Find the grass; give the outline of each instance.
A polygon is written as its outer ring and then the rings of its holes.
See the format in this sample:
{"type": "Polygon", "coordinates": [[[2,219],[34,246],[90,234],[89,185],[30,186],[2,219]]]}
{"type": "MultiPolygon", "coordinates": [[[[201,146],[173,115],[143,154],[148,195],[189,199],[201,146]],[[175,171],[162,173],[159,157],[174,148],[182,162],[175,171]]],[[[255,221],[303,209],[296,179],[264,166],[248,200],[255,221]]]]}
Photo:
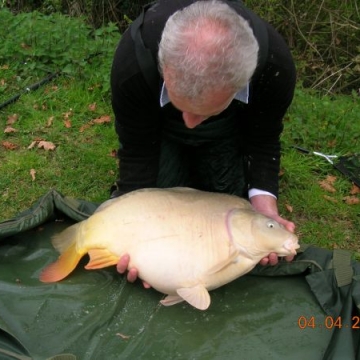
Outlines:
{"type": "Polygon", "coordinates": [[[360,209],[358,188],[323,157],[312,154],[304,154],[293,148],[294,144],[312,151],[321,152],[325,154],[347,155],[360,152],[360,103],[357,95],[335,97],[323,96],[304,89],[297,89],[294,101],[286,118],[284,132],[282,137],[283,145],[281,188],[279,203],[281,212],[284,216],[292,219],[297,225],[297,231],[304,242],[331,249],[336,248],[344,248],[354,250],[356,257],[360,257],[360,245],[358,241],[360,234],[360,209]]]}
{"type": "MultiPolygon", "coordinates": [[[[108,117],[112,117],[108,79],[115,40],[102,47],[103,55],[94,60],[79,64],[39,89],[22,95],[18,101],[0,110],[0,221],[7,219],[28,208],[50,189],[55,189],[68,196],[100,203],[109,197],[109,189],[117,176],[117,165],[114,153],[118,146],[113,124],[108,117]],[[39,140],[50,142],[57,147],[53,150],[38,148],[39,140]],[[3,132],[9,126],[17,131],[3,132]],[[16,121],[9,125],[14,113],[16,121]],[[35,140],[35,146],[28,148],[35,140]]],[[[293,148],[294,145],[329,154],[343,155],[360,152],[360,103],[358,95],[330,97],[317,94],[299,86],[293,103],[285,119],[282,139],[283,149],[279,204],[281,214],[295,222],[302,241],[326,248],[345,248],[355,251],[356,258],[360,258],[360,226],[360,203],[350,204],[346,201],[348,195],[359,202],[359,194],[355,193],[352,183],[323,158],[310,154],[304,154],[293,148]],[[324,188],[323,181],[331,182],[332,192],[324,188]]],[[[0,104],[40,78],[39,58],[33,58],[33,72],[26,72],[18,65],[0,54],[0,104]]],[[[106,36],[114,35],[114,39],[119,39],[112,29],[106,36]]],[[[89,36],[89,44],[96,40],[89,36]]],[[[88,46],[95,51],[96,46],[88,46]]]]}
{"type": "Polygon", "coordinates": [[[41,89],[22,96],[19,101],[9,106],[1,112],[1,130],[0,141],[3,145],[0,150],[0,192],[1,200],[0,209],[1,219],[9,218],[18,212],[28,207],[38,198],[53,188],[69,196],[86,199],[90,201],[100,202],[105,200],[109,194],[109,189],[116,176],[116,160],[114,156],[114,150],[118,147],[117,140],[110,117],[111,111],[109,100],[103,97],[100,91],[95,88],[90,79],[87,83],[79,83],[76,79],[58,78],[57,80],[41,89]],[[4,133],[6,121],[14,115],[18,115],[17,119],[11,126],[16,132],[4,133]],[[39,140],[51,142],[57,147],[53,150],[46,150],[42,148],[38,148],[39,140]],[[12,144],[15,149],[10,149],[5,146],[6,142],[12,144]],[[34,141],[38,141],[33,148],[27,149],[34,141]],[[34,179],[31,175],[31,168],[36,171],[34,179]],[[97,124],[93,119],[99,119],[97,124]],[[90,105],[93,110],[89,110],[90,105]]]}
{"type": "Polygon", "coordinates": [[[284,174],[281,180],[280,210],[285,217],[292,219],[297,225],[297,231],[303,242],[309,243],[328,248],[350,248],[356,252],[360,252],[360,245],[357,240],[360,234],[359,204],[348,205],[344,199],[349,195],[358,200],[358,196],[350,195],[353,185],[346,178],[330,165],[321,159],[312,158],[311,155],[296,154],[296,150],[290,149],[283,154],[282,166],[284,174]],[[329,176],[335,177],[334,187],[335,192],[330,192],[322,188],[321,183],[329,176]]]}

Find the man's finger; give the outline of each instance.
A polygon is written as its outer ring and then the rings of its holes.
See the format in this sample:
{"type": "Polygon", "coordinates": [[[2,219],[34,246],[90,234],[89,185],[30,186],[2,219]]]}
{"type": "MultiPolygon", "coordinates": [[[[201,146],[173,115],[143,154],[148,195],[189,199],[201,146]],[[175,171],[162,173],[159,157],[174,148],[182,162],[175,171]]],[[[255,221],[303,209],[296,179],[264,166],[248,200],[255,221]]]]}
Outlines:
{"type": "Polygon", "coordinates": [[[133,268],[129,269],[127,276],[127,280],[132,283],[135,282],[138,276],[138,272],[137,269],[133,268]]]}
{"type": "Polygon", "coordinates": [[[287,262],[291,262],[294,258],[294,255],[288,255],[290,256],[286,256],[285,259],[287,262]]]}
{"type": "Polygon", "coordinates": [[[117,264],[117,271],[122,274],[125,273],[128,267],[130,259],[130,256],[127,254],[126,254],[122,256],[117,264]]]}
{"type": "Polygon", "coordinates": [[[270,253],[269,256],[269,264],[272,265],[276,265],[278,262],[278,257],[276,253],[270,253]]]}

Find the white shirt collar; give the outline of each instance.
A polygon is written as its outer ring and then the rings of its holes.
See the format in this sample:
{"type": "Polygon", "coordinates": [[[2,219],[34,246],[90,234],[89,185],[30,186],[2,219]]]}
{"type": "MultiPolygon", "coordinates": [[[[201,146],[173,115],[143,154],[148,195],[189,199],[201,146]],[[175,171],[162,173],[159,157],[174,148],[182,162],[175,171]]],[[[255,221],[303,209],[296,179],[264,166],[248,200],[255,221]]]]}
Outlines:
{"type": "MultiPolygon", "coordinates": [[[[243,89],[236,93],[235,97],[233,98],[235,99],[242,102],[246,104],[248,104],[249,92],[249,83],[247,83],[247,84],[243,89]]],[[[163,82],[163,83],[160,96],[160,106],[163,107],[170,102],[168,95],[167,88],[166,90],[165,82],[163,82]]]]}

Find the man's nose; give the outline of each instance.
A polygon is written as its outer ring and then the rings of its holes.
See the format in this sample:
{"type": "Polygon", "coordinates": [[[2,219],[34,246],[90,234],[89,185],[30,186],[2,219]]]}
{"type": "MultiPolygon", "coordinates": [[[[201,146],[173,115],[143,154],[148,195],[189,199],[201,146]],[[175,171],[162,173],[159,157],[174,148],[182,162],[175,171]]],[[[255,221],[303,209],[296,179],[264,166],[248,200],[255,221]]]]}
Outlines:
{"type": "Polygon", "coordinates": [[[186,112],[183,112],[182,114],[186,127],[190,128],[190,129],[194,128],[200,124],[205,120],[207,119],[207,117],[186,112]]]}

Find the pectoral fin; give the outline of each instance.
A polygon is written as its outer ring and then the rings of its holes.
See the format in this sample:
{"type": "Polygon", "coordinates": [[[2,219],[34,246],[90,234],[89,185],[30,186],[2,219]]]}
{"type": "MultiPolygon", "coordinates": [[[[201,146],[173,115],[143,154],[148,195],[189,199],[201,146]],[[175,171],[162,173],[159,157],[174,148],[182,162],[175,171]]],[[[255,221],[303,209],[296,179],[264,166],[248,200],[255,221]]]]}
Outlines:
{"type": "Polygon", "coordinates": [[[235,250],[230,254],[230,256],[229,257],[214,266],[207,271],[207,275],[215,274],[228,266],[235,261],[235,260],[239,255],[239,251],[235,250]]]}
{"type": "Polygon", "coordinates": [[[211,300],[210,297],[208,290],[202,285],[198,285],[193,287],[187,288],[181,288],[176,290],[177,294],[183,299],[191,305],[200,310],[206,310],[210,305],[211,300]]]}
{"type": "Polygon", "coordinates": [[[89,263],[85,266],[85,269],[91,270],[96,269],[98,269],[110,266],[117,264],[120,258],[112,253],[108,250],[103,248],[99,248],[95,249],[90,249],[88,252],[90,259],[89,263]]]}

